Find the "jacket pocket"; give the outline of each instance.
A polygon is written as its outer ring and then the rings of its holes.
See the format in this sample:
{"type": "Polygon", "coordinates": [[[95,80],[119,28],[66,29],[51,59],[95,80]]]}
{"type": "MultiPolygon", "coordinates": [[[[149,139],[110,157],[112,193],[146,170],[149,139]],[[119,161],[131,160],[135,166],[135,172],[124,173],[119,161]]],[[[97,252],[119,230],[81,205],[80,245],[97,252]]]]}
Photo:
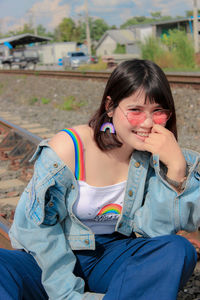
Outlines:
{"type": "Polygon", "coordinates": [[[48,191],[51,187],[55,185],[55,181],[52,177],[50,178],[42,184],[40,185],[35,183],[35,178],[34,175],[26,190],[27,192],[28,198],[26,202],[26,214],[28,218],[38,225],[43,224],[41,223],[45,222],[45,224],[51,224],[52,215],[49,211],[52,206],[50,203],[51,203],[51,197],[49,192],[48,191]],[[46,209],[47,206],[47,211],[46,209]]]}

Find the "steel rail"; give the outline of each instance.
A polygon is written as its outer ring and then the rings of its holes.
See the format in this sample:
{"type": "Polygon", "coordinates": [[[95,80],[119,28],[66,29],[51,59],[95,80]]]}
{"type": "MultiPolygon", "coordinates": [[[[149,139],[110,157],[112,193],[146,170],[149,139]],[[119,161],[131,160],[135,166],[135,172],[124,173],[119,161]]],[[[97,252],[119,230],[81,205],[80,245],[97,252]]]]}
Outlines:
{"type": "MultiPolygon", "coordinates": [[[[6,133],[4,139],[0,143],[0,154],[5,151],[5,152],[9,151],[8,159],[13,160],[21,160],[22,162],[19,166],[26,169],[30,166],[28,162],[30,158],[35,150],[37,145],[43,139],[36,135],[0,117],[0,132],[2,131],[6,133]]],[[[0,247],[4,247],[8,249],[12,249],[9,238],[8,233],[11,223],[6,220],[0,216],[0,247]]],[[[197,247],[200,248],[200,233],[198,230],[197,232],[191,233],[180,232],[180,234],[185,236],[189,240],[197,247]]],[[[1,160],[1,154],[0,157],[1,160]]]]}
{"type": "MultiPolygon", "coordinates": [[[[38,144],[42,139],[36,135],[0,117],[0,133],[2,133],[4,137],[0,144],[0,159],[6,159],[14,162],[18,161],[18,167],[21,168],[22,173],[25,172],[30,172],[30,169],[34,163],[30,164],[29,160],[32,156],[38,144]]],[[[8,249],[12,249],[8,233],[11,223],[0,215],[0,247],[8,249]]]]}
{"type": "MultiPolygon", "coordinates": [[[[39,76],[44,77],[65,78],[76,79],[82,79],[80,80],[89,79],[94,80],[107,81],[111,73],[110,71],[105,72],[83,71],[65,71],[61,70],[57,71],[41,70],[0,70],[0,74],[15,75],[39,76]]],[[[200,73],[177,73],[167,72],[165,73],[170,84],[174,84],[183,86],[184,85],[190,85],[197,88],[200,88],[200,73]]]]}

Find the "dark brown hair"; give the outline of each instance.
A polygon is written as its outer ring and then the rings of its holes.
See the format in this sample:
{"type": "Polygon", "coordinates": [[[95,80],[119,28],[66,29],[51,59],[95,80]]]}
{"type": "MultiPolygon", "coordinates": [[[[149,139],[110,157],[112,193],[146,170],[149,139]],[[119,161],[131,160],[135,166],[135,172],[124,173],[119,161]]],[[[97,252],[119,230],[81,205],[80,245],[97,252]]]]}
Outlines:
{"type": "Polygon", "coordinates": [[[176,116],[175,111],[174,102],[169,83],[164,73],[159,66],[151,61],[139,59],[135,59],[123,62],[114,69],[109,78],[106,86],[100,106],[89,122],[89,126],[93,128],[94,132],[94,138],[99,148],[103,150],[107,150],[122,146],[122,144],[117,140],[116,135],[109,132],[109,129],[105,132],[100,131],[102,124],[111,121],[107,114],[109,109],[115,109],[123,99],[130,96],[140,89],[144,90],[146,97],[145,101],[148,99],[151,103],[155,102],[161,105],[165,109],[169,109],[171,112],[171,116],[166,125],[166,128],[172,132],[175,136],[177,140],[176,116]],[[107,96],[111,97],[110,107],[106,110],[107,96]]]}

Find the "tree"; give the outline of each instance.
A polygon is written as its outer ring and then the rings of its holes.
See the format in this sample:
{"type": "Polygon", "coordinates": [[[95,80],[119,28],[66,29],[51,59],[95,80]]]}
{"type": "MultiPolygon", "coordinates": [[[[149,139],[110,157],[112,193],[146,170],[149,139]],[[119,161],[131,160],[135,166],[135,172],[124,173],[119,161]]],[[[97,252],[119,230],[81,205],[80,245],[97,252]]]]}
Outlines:
{"type": "MultiPolygon", "coordinates": [[[[184,13],[186,13],[186,17],[192,17],[193,15],[193,10],[189,10],[184,13]]],[[[198,15],[200,15],[200,10],[198,10],[198,15]]]]}
{"type": "Polygon", "coordinates": [[[75,22],[70,18],[64,18],[60,24],[58,26],[55,31],[55,37],[57,41],[61,41],[65,42],[72,41],[76,41],[77,39],[77,34],[75,22]]]}
{"type": "Polygon", "coordinates": [[[152,18],[151,18],[143,16],[137,16],[129,19],[119,27],[122,29],[124,29],[134,25],[143,24],[147,24],[159,21],[163,21],[170,20],[173,18],[170,16],[161,16],[161,13],[159,12],[151,13],[151,15],[154,17],[152,18]]]}
{"type": "Polygon", "coordinates": [[[49,34],[46,32],[46,28],[42,25],[40,23],[37,27],[37,35],[43,36],[47,36],[49,34]]]}
{"type": "Polygon", "coordinates": [[[160,19],[161,17],[161,12],[159,11],[155,12],[151,12],[151,14],[152,18],[156,18],[160,19]]]}
{"type": "Polygon", "coordinates": [[[91,36],[92,40],[98,41],[106,31],[110,28],[108,24],[102,19],[97,19],[95,20],[90,20],[92,21],[91,24],[91,36]]]}

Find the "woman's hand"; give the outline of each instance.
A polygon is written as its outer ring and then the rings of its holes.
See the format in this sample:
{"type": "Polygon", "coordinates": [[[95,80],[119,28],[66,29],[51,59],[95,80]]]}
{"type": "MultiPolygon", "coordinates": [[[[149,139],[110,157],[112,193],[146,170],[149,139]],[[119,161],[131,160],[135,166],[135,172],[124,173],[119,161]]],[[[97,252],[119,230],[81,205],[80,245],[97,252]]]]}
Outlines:
{"type": "Polygon", "coordinates": [[[167,177],[177,182],[182,181],[186,174],[186,163],[185,159],[177,142],[173,133],[164,127],[157,124],[153,126],[151,133],[150,133],[148,138],[146,138],[144,144],[145,150],[150,152],[153,154],[157,154],[159,155],[159,159],[166,165],[168,169],[167,173],[167,177]]]}

